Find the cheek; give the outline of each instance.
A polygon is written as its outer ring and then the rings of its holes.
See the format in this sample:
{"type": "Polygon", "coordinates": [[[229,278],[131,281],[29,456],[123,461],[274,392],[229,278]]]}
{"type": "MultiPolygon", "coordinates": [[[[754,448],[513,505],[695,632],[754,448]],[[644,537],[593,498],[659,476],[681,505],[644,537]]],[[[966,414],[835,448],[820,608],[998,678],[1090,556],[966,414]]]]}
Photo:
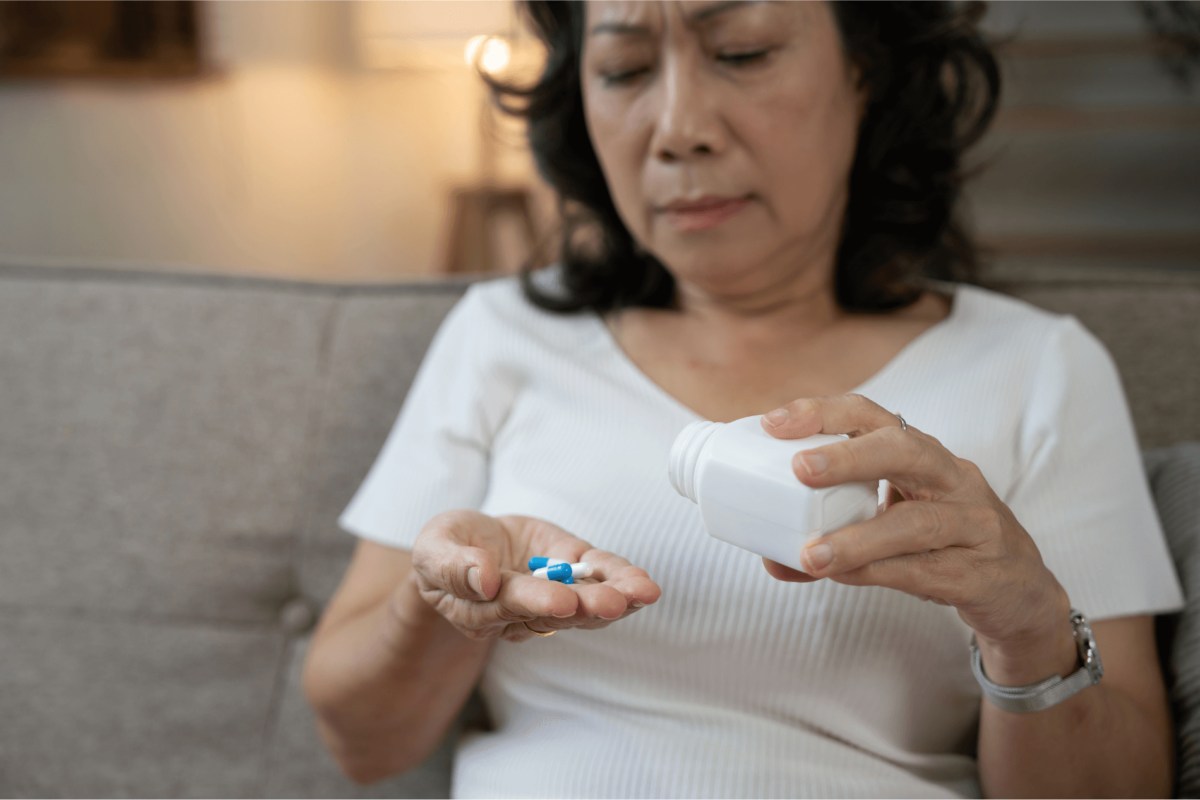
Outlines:
{"type": "Polygon", "coordinates": [[[591,142],[615,206],[625,224],[636,237],[642,238],[646,229],[642,185],[642,173],[648,136],[637,123],[637,111],[633,104],[623,102],[600,91],[584,89],[585,118],[591,142]]]}
{"type": "Polygon", "coordinates": [[[746,133],[758,142],[759,168],[769,184],[768,191],[777,204],[781,216],[816,224],[839,204],[847,183],[855,152],[858,126],[857,108],[852,97],[847,98],[841,87],[801,85],[787,88],[761,104],[757,115],[747,114],[745,118],[761,121],[746,133]]]}

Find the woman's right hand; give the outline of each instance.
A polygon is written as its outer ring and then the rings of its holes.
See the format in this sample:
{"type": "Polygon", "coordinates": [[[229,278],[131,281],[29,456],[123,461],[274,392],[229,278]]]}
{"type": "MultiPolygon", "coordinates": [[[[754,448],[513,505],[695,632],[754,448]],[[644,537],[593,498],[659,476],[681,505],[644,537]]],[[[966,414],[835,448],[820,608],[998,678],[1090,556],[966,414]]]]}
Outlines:
{"type": "Polygon", "coordinates": [[[435,516],[423,529],[412,548],[413,572],[421,598],[466,636],[476,640],[502,639],[519,642],[533,637],[533,631],[544,632],[573,628],[599,629],[657,601],[662,591],[646,572],[615,555],[598,549],[545,520],[519,516],[492,517],[473,511],[452,511],[435,516]],[[534,556],[558,557],[571,563],[586,561],[593,567],[593,576],[570,585],[532,576],[527,569],[528,559],[534,556]]]}

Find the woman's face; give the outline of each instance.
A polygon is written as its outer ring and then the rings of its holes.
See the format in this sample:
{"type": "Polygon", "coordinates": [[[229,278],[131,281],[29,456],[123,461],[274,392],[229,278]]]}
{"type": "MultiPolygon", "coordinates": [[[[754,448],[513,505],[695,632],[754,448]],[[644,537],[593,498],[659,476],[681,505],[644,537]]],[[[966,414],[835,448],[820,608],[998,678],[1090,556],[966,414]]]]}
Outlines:
{"type": "Polygon", "coordinates": [[[589,132],[617,209],[634,238],[681,279],[720,293],[751,292],[775,285],[814,265],[833,268],[864,95],[857,87],[857,73],[845,58],[831,7],[819,2],[636,2],[591,0],[587,5],[582,68],[583,95],[589,132]]]}

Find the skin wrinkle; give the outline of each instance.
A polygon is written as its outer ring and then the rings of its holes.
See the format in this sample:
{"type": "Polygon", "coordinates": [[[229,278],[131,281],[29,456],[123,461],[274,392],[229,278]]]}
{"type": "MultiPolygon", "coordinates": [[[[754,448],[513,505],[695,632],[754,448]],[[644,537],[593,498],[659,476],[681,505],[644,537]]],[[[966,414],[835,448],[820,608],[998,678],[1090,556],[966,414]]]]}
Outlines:
{"type": "Polygon", "coordinates": [[[634,20],[664,38],[656,62],[646,55],[647,41],[638,41],[636,55],[655,68],[636,87],[603,87],[596,63],[629,43],[613,43],[617,35],[588,36],[583,57],[586,119],[618,211],[636,239],[681,277],[681,306],[716,304],[714,311],[742,315],[784,306],[789,295],[803,297],[808,307],[800,318],[826,320],[836,315],[824,288],[796,278],[795,261],[821,261],[822,271],[831,271],[845,203],[845,187],[856,137],[859,104],[850,67],[842,68],[843,81],[830,82],[817,75],[778,81],[781,70],[814,62],[844,64],[836,36],[825,36],[823,48],[804,48],[786,36],[819,20],[830,33],[833,25],[828,9],[815,4],[768,4],[731,10],[711,18],[707,29],[689,28],[683,8],[653,4],[600,3],[588,6],[598,19],[634,20]],[[756,215],[756,222],[690,249],[665,229],[654,206],[688,195],[689,191],[731,196],[751,193],[752,203],[740,216],[756,215]],[[768,65],[735,69],[717,64],[703,38],[720,24],[740,23],[750,31],[742,40],[776,46],[768,65]],[[746,239],[770,242],[756,252],[746,252],[746,239]],[[729,263],[744,263],[740,274],[729,275],[729,263]],[[687,284],[695,273],[700,291],[687,284]],[[781,131],[802,131],[802,135],[779,136],[781,131]],[[769,269],[759,262],[769,258],[769,269]]]}

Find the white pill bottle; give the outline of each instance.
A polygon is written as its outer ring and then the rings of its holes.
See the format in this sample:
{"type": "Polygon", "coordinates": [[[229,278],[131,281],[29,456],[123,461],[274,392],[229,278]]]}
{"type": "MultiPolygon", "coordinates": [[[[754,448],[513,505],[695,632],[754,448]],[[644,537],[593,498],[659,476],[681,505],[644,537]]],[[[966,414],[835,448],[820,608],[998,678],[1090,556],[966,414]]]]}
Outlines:
{"type": "Polygon", "coordinates": [[[795,453],[848,439],[842,435],[819,434],[802,439],[775,439],[762,428],[760,415],[725,423],[698,420],[685,427],[676,438],[669,458],[668,473],[672,485],[680,494],[698,504],[708,535],[804,572],[799,556],[807,541],[850,524],[875,517],[879,500],[877,482],[859,482],[814,489],[799,482],[791,466],[795,453]]]}

